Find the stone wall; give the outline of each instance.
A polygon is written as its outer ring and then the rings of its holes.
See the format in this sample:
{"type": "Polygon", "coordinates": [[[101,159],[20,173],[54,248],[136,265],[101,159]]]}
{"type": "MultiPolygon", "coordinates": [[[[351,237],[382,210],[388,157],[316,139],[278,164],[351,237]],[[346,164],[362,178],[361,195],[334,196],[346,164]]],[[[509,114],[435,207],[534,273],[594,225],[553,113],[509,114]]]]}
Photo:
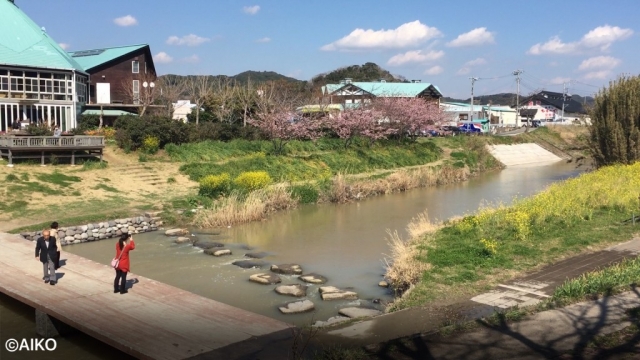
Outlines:
{"type": "MultiPolygon", "coordinates": [[[[159,217],[155,217],[154,214],[147,213],[143,215],[130,218],[119,219],[108,221],[77,226],[60,227],[58,230],[58,235],[63,246],[67,245],[118,237],[124,234],[129,233],[134,234],[152,231],[156,231],[162,224],[159,217]]],[[[41,230],[36,232],[26,232],[20,234],[27,240],[34,241],[43,234],[41,230]]]]}

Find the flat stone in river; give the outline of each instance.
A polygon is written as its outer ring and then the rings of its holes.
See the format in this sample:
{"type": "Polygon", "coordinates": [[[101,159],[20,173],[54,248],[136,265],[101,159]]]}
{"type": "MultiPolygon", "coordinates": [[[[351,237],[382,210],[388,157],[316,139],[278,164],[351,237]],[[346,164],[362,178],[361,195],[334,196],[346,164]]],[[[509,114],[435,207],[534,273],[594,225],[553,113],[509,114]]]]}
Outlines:
{"type": "Polygon", "coordinates": [[[344,322],[350,320],[350,318],[345,316],[335,316],[330,318],[326,321],[317,321],[311,326],[316,327],[323,327],[332,325],[344,322]]]}
{"type": "Polygon", "coordinates": [[[204,253],[208,255],[216,256],[217,257],[226,255],[230,255],[232,254],[231,250],[227,249],[211,248],[212,249],[208,249],[204,250],[204,253]]]}
{"type": "Polygon", "coordinates": [[[179,237],[175,240],[175,243],[181,244],[182,243],[192,242],[192,239],[188,237],[181,237],[183,236],[179,237]]]}
{"type": "Polygon", "coordinates": [[[279,276],[274,274],[260,273],[256,274],[252,274],[249,278],[250,281],[258,283],[267,285],[279,283],[281,282],[281,280],[279,276]]]}
{"type": "Polygon", "coordinates": [[[339,314],[346,316],[350,318],[370,317],[375,316],[382,314],[382,312],[378,310],[374,309],[355,307],[344,308],[339,310],[339,314]]]}
{"type": "Polygon", "coordinates": [[[313,273],[309,273],[311,274],[300,275],[299,279],[305,282],[316,284],[323,284],[327,282],[327,279],[323,276],[313,273]]]}
{"type": "Polygon", "coordinates": [[[301,300],[286,304],[285,306],[279,307],[280,312],[284,314],[293,314],[307,312],[313,310],[315,306],[310,300],[301,300]]]}
{"type": "Polygon", "coordinates": [[[358,294],[352,291],[344,290],[331,286],[327,286],[323,287],[319,287],[319,291],[323,300],[354,300],[358,299],[358,294]]]}
{"type": "Polygon", "coordinates": [[[302,274],[302,269],[300,265],[296,264],[283,264],[279,265],[272,265],[270,269],[271,269],[271,271],[279,274],[290,275],[298,275],[302,274]]]}
{"type": "Polygon", "coordinates": [[[275,288],[275,291],[279,294],[283,295],[287,295],[297,297],[301,297],[306,296],[307,285],[295,284],[293,285],[280,285],[275,288]]]}
{"type": "Polygon", "coordinates": [[[194,246],[203,249],[209,249],[222,247],[225,245],[223,244],[218,242],[204,241],[197,241],[192,245],[194,246]]]}
{"type": "Polygon", "coordinates": [[[264,252],[250,252],[245,254],[246,257],[257,259],[260,259],[265,257],[268,256],[268,253],[264,252]]]}
{"type": "Polygon", "coordinates": [[[165,235],[168,236],[177,236],[188,235],[189,233],[187,229],[170,229],[165,231],[165,235]]]}
{"type": "Polygon", "coordinates": [[[237,260],[239,261],[235,261],[231,264],[247,269],[250,268],[262,268],[268,265],[269,264],[265,262],[260,260],[237,260]]]}

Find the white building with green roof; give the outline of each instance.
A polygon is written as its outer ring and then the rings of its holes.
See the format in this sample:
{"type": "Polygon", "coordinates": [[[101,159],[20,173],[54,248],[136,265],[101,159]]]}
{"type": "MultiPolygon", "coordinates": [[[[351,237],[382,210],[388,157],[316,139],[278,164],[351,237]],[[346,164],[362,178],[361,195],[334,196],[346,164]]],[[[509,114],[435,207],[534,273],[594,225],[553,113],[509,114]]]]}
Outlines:
{"type": "Polygon", "coordinates": [[[76,126],[78,115],[87,100],[87,89],[88,75],[83,68],[48,35],[45,30],[32,21],[12,0],[0,0],[0,63],[0,132],[11,131],[13,124],[18,121],[25,123],[42,123],[52,126],[58,126],[64,131],[72,129],[76,126]]]}
{"type": "Polygon", "coordinates": [[[360,103],[369,103],[373,98],[384,97],[407,98],[421,98],[438,100],[443,96],[438,87],[430,83],[424,83],[416,80],[407,83],[401,82],[387,82],[383,80],[376,82],[354,82],[350,79],[344,79],[338,84],[328,84],[322,87],[322,93],[324,98],[331,104],[342,104],[346,109],[360,103]]]}

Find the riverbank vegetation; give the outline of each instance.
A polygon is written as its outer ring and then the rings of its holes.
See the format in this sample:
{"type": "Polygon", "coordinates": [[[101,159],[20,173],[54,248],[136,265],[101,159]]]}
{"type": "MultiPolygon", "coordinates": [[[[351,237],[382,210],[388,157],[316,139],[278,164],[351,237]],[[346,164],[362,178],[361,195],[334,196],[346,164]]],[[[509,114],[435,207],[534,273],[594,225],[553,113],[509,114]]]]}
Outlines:
{"type": "Polygon", "coordinates": [[[475,214],[447,221],[437,231],[409,240],[413,257],[392,258],[388,273],[393,286],[406,292],[389,309],[394,310],[453,298],[457,295],[467,295],[485,289],[496,282],[539,267],[558,259],[585,251],[601,248],[607,244],[628,240],[638,229],[628,222],[634,212],[638,213],[638,190],[640,186],[640,163],[632,165],[619,165],[603,168],[576,178],[552,185],[544,191],[530,198],[518,199],[509,207],[498,205],[485,207],[475,214]],[[429,268],[417,280],[413,277],[401,278],[392,277],[395,267],[405,268],[402,258],[418,261],[429,268]]]}

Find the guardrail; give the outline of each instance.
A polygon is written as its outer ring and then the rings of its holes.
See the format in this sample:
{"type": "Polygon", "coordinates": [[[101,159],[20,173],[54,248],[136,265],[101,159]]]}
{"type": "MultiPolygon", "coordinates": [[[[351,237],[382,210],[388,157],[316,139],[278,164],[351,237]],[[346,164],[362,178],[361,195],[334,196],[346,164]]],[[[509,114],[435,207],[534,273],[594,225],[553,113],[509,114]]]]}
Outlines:
{"type": "Polygon", "coordinates": [[[102,136],[62,136],[58,137],[50,136],[8,136],[0,136],[0,147],[11,148],[34,148],[32,149],[57,147],[64,148],[86,148],[105,147],[105,138],[102,136]]]}

